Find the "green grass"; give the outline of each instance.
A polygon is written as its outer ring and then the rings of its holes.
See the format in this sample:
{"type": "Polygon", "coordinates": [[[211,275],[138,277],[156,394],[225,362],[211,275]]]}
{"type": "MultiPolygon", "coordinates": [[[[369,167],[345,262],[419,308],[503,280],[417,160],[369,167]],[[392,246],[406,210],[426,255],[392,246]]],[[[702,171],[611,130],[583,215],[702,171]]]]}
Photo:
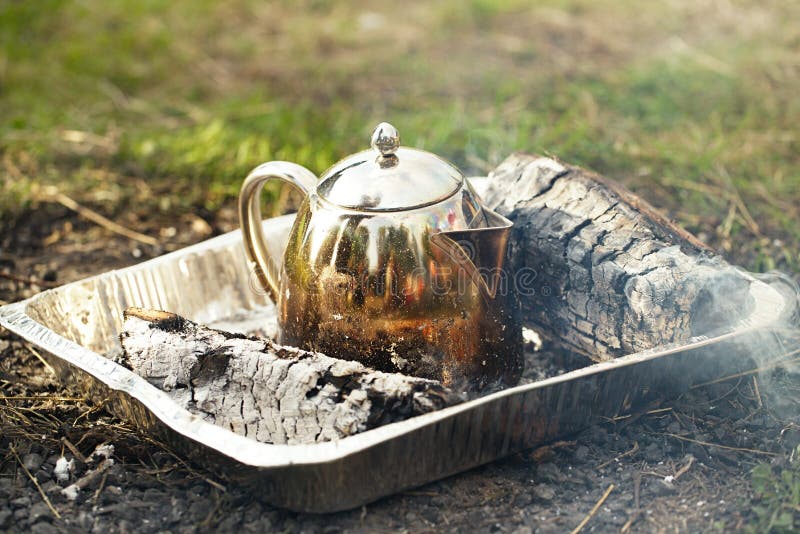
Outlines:
{"type": "Polygon", "coordinates": [[[102,210],[109,216],[134,204],[144,211],[214,209],[231,202],[246,171],[266,159],[290,159],[320,172],[346,154],[365,147],[371,127],[381,119],[396,123],[407,144],[427,148],[455,161],[469,173],[485,172],[514,150],[547,153],[616,177],[750,268],[781,267],[800,271],[800,102],[796,97],[800,79],[796,64],[800,41],[793,21],[800,17],[800,5],[783,2],[740,2],[724,7],[693,3],[674,6],[580,0],[537,2],[484,0],[405,3],[401,14],[392,2],[342,3],[313,0],[302,2],[122,1],[118,2],[41,0],[35,2],[7,1],[0,8],[0,221],[10,222],[38,204],[50,185],[94,206],[103,197],[102,210]],[[739,197],[747,212],[739,208],[725,221],[739,197]]]}
{"type": "MultiPolygon", "coordinates": [[[[760,464],[753,469],[752,476],[752,483],[755,495],[752,510],[755,519],[749,526],[749,531],[756,533],[784,533],[795,532],[800,525],[800,463],[795,459],[794,463],[781,469],[775,468],[769,464],[760,464]]],[[[794,453],[800,456],[800,447],[794,453]]]]}

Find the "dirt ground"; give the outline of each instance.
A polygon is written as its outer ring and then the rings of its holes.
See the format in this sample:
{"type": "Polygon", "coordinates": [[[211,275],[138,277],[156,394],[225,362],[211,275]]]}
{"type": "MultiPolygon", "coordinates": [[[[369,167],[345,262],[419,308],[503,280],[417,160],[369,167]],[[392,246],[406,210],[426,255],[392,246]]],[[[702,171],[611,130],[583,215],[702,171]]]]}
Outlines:
{"type": "MultiPolygon", "coordinates": [[[[436,531],[559,532],[574,530],[601,501],[584,532],[651,532],[741,530],[760,524],[752,503],[751,469],[766,461],[776,469],[786,464],[800,442],[797,394],[785,394],[796,382],[778,374],[775,389],[759,390],[759,378],[748,376],[697,389],[679,399],[667,400],[643,412],[605,422],[552,445],[533,450],[380,501],[353,511],[324,516],[292,513],[259,502],[255,497],[181,459],[166,448],[56,381],[29,346],[5,332],[0,332],[0,419],[0,531],[63,532],[190,532],[206,530],[258,532],[271,531],[330,532],[436,531]],[[113,464],[70,501],[59,491],[101,462],[89,457],[100,444],[113,444],[113,464]],[[69,480],[58,481],[54,469],[60,456],[75,460],[69,480]]],[[[28,281],[0,278],[0,299],[9,302],[32,295],[46,285],[59,284],[113,268],[129,265],[163,252],[112,234],[59,207],[48,206],[4,236],[0,271],[28,281]]],[[[209,221],[172,221],[182,231],[171,237],[172,249],[236,227],[232,210],[226,209],[209,221]]],[[[150,221],[144,227],[163,228],[167,221],[150,221]]]]}

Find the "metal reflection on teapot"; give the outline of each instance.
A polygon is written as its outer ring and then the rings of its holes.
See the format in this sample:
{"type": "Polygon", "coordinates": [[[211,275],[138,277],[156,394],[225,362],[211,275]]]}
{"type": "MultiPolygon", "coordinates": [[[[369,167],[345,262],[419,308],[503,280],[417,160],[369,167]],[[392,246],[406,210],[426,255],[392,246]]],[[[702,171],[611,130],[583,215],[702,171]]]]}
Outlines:
{"type": "Polygon", "coordinates": [[[299,164],[278,161],[265,163],[255,168],[245,179],[239,198],[239,211],[246,254],[278,309],[278,342],[361,362],[377,369],[439,379],[446,385],[476,389],[501,384],[512,385],[518,381],[522,370],[522,342],[517,301],[504,263],[511,222],[483,205],[467,180],[453,165],[430,153],[400,146],[399,133],[390,124],[380,123],[372,136],[372,148],[345,158],[324,173],[320,179],[299,164]],[[262,235],[259,193],[264,183],[272,178],[290,183],[304,194],[283,258],[270,258],[262,235]]]}

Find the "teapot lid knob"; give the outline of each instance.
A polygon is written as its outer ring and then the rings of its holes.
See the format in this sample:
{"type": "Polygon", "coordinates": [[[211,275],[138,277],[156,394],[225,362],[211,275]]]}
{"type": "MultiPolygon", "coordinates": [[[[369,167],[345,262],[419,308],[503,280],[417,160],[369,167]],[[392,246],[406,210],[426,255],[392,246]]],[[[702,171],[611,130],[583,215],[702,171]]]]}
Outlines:
{"type": "Polygon", "coordinates": [[[379,152],[383,157],[393,156],[400,145],[400,136],[398,130],[393,126],[386,122],[381,122],[375,129],[372,135],[371,142],[371,147],[379,152]]]}

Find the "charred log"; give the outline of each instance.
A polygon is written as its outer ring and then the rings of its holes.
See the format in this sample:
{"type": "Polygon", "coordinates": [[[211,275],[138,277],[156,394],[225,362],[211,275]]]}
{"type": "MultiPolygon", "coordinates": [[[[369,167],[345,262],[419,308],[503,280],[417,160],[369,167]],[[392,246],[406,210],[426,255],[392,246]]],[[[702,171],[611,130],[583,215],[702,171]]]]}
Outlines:
{"type": "Polygon", "coordinates": [[[750,304],[748,289],[754,278],[728,265],[702,242],[661,215],[655,209],[617,183],[580,168],[566,165],[549,158],[515,153],[490,174],[489,188],[483,197],[487,204],[516,223],[509,250],[515,262],[515,289],[520,294],[526,319],[538,326],[545,338],[562,348],[600,361],[662,345],[683,342],[692,336],[704,334],[723,325],[730,325],[746,314],[750,304]]]}
{"type": "Polygon", "coordinates": [[[130,308],[125,313],[121,340],[124,353],[123,364],[169,394],[178,404],[214,423],[259,441],[280,444],[311,443],[339,439],[368,429],[436,410],[461,401],[460,397],[436,381],[371,370],[358,362],[335,359],[324,355],[278,345],[268,339],[252,338],[202,327],[172,313],[130,308]]]}

